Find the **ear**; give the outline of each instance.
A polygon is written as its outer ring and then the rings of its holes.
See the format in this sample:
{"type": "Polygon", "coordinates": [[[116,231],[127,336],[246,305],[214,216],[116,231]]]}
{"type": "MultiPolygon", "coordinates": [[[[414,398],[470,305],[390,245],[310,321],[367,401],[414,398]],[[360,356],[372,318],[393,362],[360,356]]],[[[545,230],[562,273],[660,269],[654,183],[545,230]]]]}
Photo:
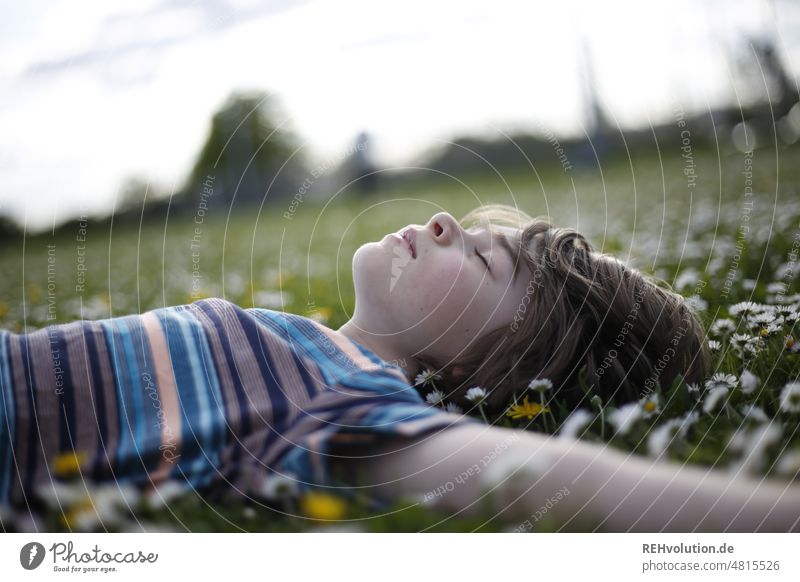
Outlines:
{"type": "Polygon", "coordinates": [[[462,381],[464,379],[468,376],[468,370],[463,366],[458,364],[453,366],[451,371],[454,379],[458,381],[462,381]]]}

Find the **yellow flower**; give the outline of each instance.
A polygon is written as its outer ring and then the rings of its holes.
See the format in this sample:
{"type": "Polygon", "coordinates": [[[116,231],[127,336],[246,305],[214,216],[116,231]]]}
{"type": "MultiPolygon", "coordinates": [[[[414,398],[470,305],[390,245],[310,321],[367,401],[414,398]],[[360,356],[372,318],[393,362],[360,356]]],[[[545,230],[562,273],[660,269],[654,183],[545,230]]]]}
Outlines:
{"type": "Polygon", "coordinates": [[[645,411],[649,413],[654,411],[657,407],[657,403],[652,400],[648,400],[644,403],[643,407],[645,411]]]}
{"type": "Polygon", "coordinates": [[[506,413],[509,416],[515,419],[518,419],[527,416],[529,420],[543,412],[549,412],[549,409],[538,403],[529,403],[527,394],[523,400],[523,404],[513,404],[506,413]]]}
{"type": "Polygon", "coordinates": [[[36,282],[32,282],[27,285],[26,289],[27,293],[26,292],[27,297],[31,302],[36,303],[41,299],[42,293],[42,289],[36,282]]]}
{"type": "Polygon", "coordinates": [[[81,467],[84,463],[86,459],[86,453],[82,452],[69,451],[57,455],[53,460],[53,473],[58,476],[63,477],[69,477],[80,473],[81,467]]]}
{"type": "Polygon", "coordinates": [[[762,328],[760,331],[760,335],[763,337],[767,337],[769,334],[769,330],[765,328],[762,328]]]}
{"type": "Polygon", "coordinates": [[[92,498],[88,495],[69,507],[66,512],[61,514],[60,519],[61,524],[66,528],[70,529],[87,530],[97,518],[97,513],[92,498]]]}
{"type": "Polygon", "coordinates": [[[320,307],[315,309],[309,313],[308,317],[317,322],[324,324],[328,322],[332,314],[332,309],[325,307],[320,307]]]}
{"type": "Polygon", "coordinates": [[[301,509],[305,515],[313,519],[328,520],[334,520],[341,519],[346,514],[346,503],[342,498],[323,492],[312,492],[304,495],[300,500],[301,509]]]}

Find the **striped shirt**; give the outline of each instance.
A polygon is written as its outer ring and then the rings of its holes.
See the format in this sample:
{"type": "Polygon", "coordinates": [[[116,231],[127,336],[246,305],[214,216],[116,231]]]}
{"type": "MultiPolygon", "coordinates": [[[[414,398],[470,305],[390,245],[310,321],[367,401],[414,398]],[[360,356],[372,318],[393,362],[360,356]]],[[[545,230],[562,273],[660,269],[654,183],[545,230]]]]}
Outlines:
{"type": "Polygon", "coordinates": [[[340,494],[351,496],[346,483],[336,480],[331,469],[337,456],[358,456],[357,447],[388,437],[412,437],[477,419],[427,405],[398,366],[388,364],[364,346],[305,316],[259,308],[244,309],[223,299],[211,298],[184,305],[161,308],[137,315],[55,325],[20,335],[0,330],[0,503],[27,504],[37,489],[57,481],[52,462],[60,454],[75,451],[84,461],[80,473],[87,482],[118,481],[149,488],[171,478],[193,489],[224,487],[246,494],[260,490],[266,477],[277,474],[296,478],[299,491],[335,487],[340,494]]]}

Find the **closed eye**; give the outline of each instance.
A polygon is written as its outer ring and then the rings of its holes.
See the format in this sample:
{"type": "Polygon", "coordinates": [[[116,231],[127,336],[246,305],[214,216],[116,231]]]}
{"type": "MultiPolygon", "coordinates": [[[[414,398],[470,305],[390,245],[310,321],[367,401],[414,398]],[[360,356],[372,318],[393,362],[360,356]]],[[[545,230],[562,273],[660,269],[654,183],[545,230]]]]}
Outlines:
{"type": "Polygon", "coordinates": [[[475,249],[475,253],[483,262],[488,270],[490,270],[489,267],[489,265],[486,259],[479,253],[478,252],[476,247],[475,249]]]}

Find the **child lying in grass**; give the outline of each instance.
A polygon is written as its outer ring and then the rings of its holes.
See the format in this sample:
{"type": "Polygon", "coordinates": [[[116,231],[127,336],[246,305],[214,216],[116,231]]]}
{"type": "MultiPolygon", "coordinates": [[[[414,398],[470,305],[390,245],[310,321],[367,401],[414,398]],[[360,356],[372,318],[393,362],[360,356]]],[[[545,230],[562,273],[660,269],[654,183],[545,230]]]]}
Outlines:
{"type": "Polygon", "coordinates": [[[499,426],[503,414],[532,420],[549,409],[573,410],[593,399],[616,404],[646,399],[681,375],[689,382],[701,382],[710,368],[702,326],[682,298],[609,256],[595,253],[580,234],[503,206],[485,206],[457,221],[446,212],[358,249],[352,261],[357,303],[352,319],[336,331],[300,315],[265,309],[244,309],[218,298],[106,320],[74,322],[20,335],[0,331],[0,502],[24,506],[43,496],[69,496],[61,486],[57,460],[74,451],[84,483],[114,481],[150,490],[170,478],[198,491],[223,490],[238,495],[259,494],[277,474],[292,478],[303,492],[323,488],[347,496],[362,491],[379,503],[414,496],[453,511],[502,513],[503,517],[524,525],[558,491],[564,491],[555,510],[564,521],[585,520],[611,530],[797,531],[800,518],[800,489],[637,457],[600,445],[499,426]],[[424,400],[411,384],[424,384],[434,373],[437,384],[424,400]]]}

